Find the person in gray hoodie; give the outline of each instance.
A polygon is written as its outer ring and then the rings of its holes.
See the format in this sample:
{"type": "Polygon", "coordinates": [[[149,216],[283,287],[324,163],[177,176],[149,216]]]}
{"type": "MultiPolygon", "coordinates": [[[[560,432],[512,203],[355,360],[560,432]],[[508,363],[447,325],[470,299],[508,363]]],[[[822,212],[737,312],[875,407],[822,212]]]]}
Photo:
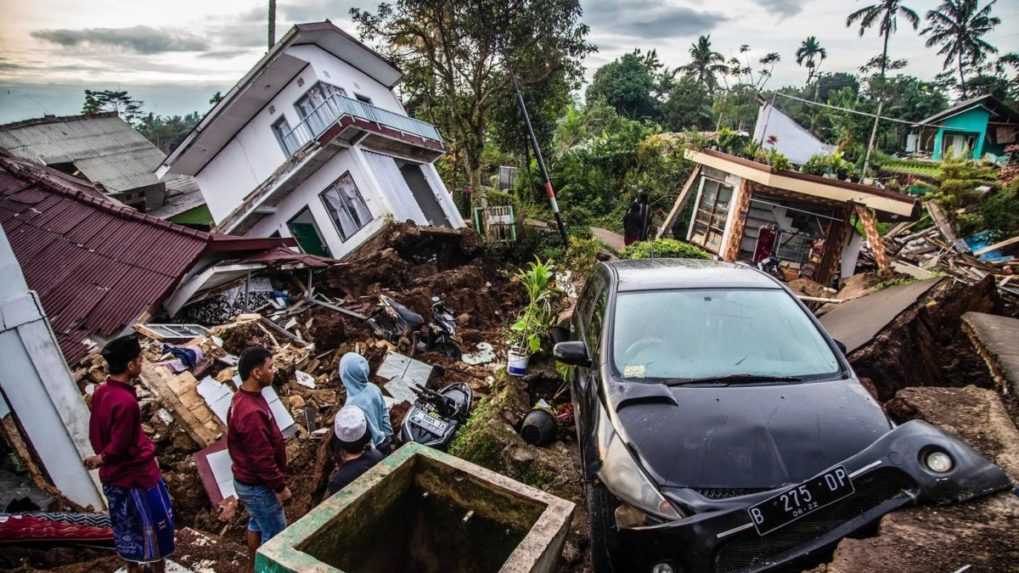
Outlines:
{"type": "Polygon", "coordinates": [[[367,360],[357,353],[349,352],[342,357],[339,364],[339,371],[341,380],[347,392],[346,400],[344,406],[356,405],[364,412],[371,435],[371,444],[383,454],[388,454],[392,447],[393,432],[390,421],[389,413],[386,407],[380,388],[369,381],[369,365],[367,360]]]}

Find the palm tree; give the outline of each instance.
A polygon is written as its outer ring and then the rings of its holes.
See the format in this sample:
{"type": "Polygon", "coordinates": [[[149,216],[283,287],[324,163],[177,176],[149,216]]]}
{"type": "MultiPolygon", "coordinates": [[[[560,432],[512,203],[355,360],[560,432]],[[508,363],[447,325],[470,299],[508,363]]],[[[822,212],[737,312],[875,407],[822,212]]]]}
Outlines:
{"type": "Polygon", "coordinates": [[[880,19],[879,33],[884,39],[880,77],[884,81],[885,73],[885,66],[888,60],[888,42],[891,34],[897,30],[897,16],[901,14],[916,30],[918,26],[920,19],[915,11],[901,4],[900,0],[879,0],[879,2],[856,11],[847,16],[846,26],[850,27],[859,20],[859,34],[861,38],[869,28],[880,19]]]}
{"type": "Polygon", "coordinates": [[[826,49],[820,45],[815,36],[808,36],[801,44],[796,53],[796,61],[798,65],[805,65],[808,70],[807,84],[809,85],[814,77],[818,72],[819,66],[827,56],[826,49]]]}
{"type": "Polygon", "coordinates": [[[989,15],[996,0],[991,0],[983,8],[979,8],[979,0],[944,0],[937,8],[927,12],[926,17],[928,24],[921,32],[921,36],[931,33],[926,42],[926,47],[941,46],[937,54],[945,56],[944,67],[946,71],[954,62],[958,67],[961,97],[967,97],[967,89],[964,71],[964,64],[978,65],[991,53],[997,53],[997,48],[980,38],[1000,23],[1000,19],[989,15]]]}
{"type": "Polygon", "coordinates": [[[706,86],[709,92],[713,93],[717,85],[717,74],[726,72],[728,68],[725,64],[725,57],[720,53],[712,50],[711,46],[710,35],[701,35],[696,43],[692,44],[689,50],[691,62],[678,68],[693,77],[706,86]]]}

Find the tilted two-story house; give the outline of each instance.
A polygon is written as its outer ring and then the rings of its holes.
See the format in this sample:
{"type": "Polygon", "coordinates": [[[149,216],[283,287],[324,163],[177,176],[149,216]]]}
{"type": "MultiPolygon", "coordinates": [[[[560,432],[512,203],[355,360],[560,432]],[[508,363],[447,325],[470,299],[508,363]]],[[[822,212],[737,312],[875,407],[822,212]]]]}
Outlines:
{"type": "Polygon", "coordinates": [[[402,79],[396,66],[328,21],[296,25],[226,94],[156,171],[161,178],[169,174],[191,175],[197,180],[218,231],[245,236],[293,236],[307,253],[343,257],[379,229],[387,218],[427,225],[461,227],[465,224],[433,164],[445,151],[442,139],[434,125],[409,117],[392,88],[402,79]]]}

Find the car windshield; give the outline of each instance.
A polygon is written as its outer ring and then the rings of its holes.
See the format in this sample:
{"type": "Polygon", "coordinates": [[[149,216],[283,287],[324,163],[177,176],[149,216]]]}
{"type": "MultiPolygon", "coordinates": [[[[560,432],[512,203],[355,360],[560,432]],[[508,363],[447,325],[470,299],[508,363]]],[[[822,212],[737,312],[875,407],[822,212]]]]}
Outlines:
{"type": "Polygon", "coordinates": [[[810,319],[788,293],[777,289],[683,289],[679,290],[621,293],[616,300],[612,346],[615,369],[627,379],[683,383],[697,380],[760,381],[770,378],[796,378],[833,376],[840,371],[838,360],[810,319]]]}

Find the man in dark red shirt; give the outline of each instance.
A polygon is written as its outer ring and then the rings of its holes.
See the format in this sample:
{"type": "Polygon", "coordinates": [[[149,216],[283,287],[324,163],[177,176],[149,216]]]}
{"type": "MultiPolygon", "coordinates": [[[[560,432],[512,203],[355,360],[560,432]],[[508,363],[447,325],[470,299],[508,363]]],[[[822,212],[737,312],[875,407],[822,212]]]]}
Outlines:
{"type": "Polygon", "coordinates": [[[255,555],[259,545],[267,541],[284,529],[287,525],[282,503],[292,496],[285,482],[287,465],[284,439],[274,420],[268,404],[262,394],[262,389],[271,385],[273,377],[272,354],[262,347],[253,347],[245,350],[239,357],[238,372],[243,382],[233,398],[228,416],[227,446],[232,462],[235,489],[239,500],[243,503],[250,516],[246,538],[250,559],[248,570],[253,572],[255,555]]]}
{"type": "Polygon", "coordinates": [[[116,549],[121,558],[127,562],[129,573],[140,572],[145,564],[158,573],[164,571],[164,559],[173,552],[175,528],[170,498],[155,458],[155,446],[142,430],[140,409],[132,382],[140,375],[142,363],[141,349],[136,338],[129,336],[113,340],[103,349],[102,356],[107,361],[108,379],[94,392],[89,428],[90,442],[96,454],[85,459],[85,465],[91,469],[99,468],[99,475],[108,504],[116,549]]]}

